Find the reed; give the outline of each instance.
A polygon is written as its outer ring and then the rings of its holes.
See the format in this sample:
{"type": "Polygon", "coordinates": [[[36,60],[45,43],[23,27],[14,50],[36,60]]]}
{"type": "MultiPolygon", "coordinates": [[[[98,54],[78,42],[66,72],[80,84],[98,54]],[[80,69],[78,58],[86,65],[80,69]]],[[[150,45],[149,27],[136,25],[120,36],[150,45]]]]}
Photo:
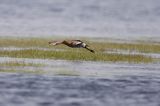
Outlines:
{"type": "Polygon", "coordinates": [[[36,67],[45,66],[43,64],[29,63],[27,63],[23,61],[24,62],[20,61],[7,61],[9,62],[0,63],[0,66],[3,67],[24,67],[29,66],[36,67]]]}
{"type": "Polygon", "coordinates": [[[39,70],[33,71],[35,70],[30,71],[32,70],[21,70],[15,69],[17,70],[13,69],[9,68],[10,69],[1,69],[0,67],[0,73],[20,73],[24,74],[22,73],[29,74],[36,74],[40,75],[44,74],[42,75],[46,74],[46,72],[39,70]]]}
{"type": "MultiPolygon", "coordinates": [[[[136,43],[130,42],[131,43],[127,42],[120,43],[113,41],[114,42],[109,42],[109,40],[105,42],[104,41],[102,42],[96,42],[91,41],[87,38],[86,38],[88,42],[87,43],[92,46],[91,47],[97,51],[102,52],[108,50],[115,49],[113,50],[118,49],[131,51],[135,51],[149,53],[160,53],[160,44],[159,42],[157,43],[148,42],[147,44],[147,41],[135,42],[136,43]]],[[[50,41],[50,39],[48,38],[43,38],[45,39],[39,38],[0,38],[0,47],[12,47],[10,46],[15,47],[35,47],[48,48],[52,48],[52,47],[48,45],[48,41],[50,41]]],[[[61,48],[69,50],[71,50],[71,49],[65,46],[57,46],[53,48],[61,48]]],[[[61,39],[60,37],[59,39],[61,39]]]]}
{"type": "Polygon", "coordinates": [[[101,53],[99,52],[94,54],[89,52],[82,49],[82,50],[77,49],[77,52],[76,50],[64,51],[49,51],[39,50],[35,50],[29,49],[31,50],[27,50],[11,51],[0,51],[0,56],[12,57],[21,58],[33,58],[50,59],[57,59],[72,60],[76,60],[93,61],[110,61],[114,62],[121,61],[125,61],[131,63],[131,62],[136,63],[144,62],[143,63],[153,62],[153,59],[150,57],[146,57],[142,55],[129,55],[117,54],[113,54],[101,53]]]}
{"type": "Polygon", "coordinates": [[[130,42],[108,42],[110,41],[102,42],[98,42],[92,41],[87,38],[86,43],[92,46],[90,48],[94,49],[96,53],[94,54],[89,52],[84,49],[74,49],[67,47],[63,45],[59,46],[49,46],[47,42],[51,40],[48,38],[43,39],[41,38],[1,38],[0,41],[0,47],[23,47],[21,48],[29,47],[33,47],[48,48],[52,49],[53,48],[60,48],[66,50],[64,51],[54,51],[54,49],[52,50],[38,50],[34,49],[20,50],[11,51],[3,50],[0,51],[0,56],[14,57],[21,58],[33,58],[52,59],[56,59],[75,60],[96,61],[110,61],[114,62],[121,61],[138,63],[142,62],[144,63],[153,62],[154,60],[153,58],[144,56],[142,55],[135,55],[127,54],[129,55],[119,54],[112,54],[104,53],[105,51],[112,50],[122,50],[133,51],[149,53],[160,53],[160,43],[155,43],[149,42],[148,44],[145,40],[145,42],[141,42],[143,41],[136,43],[130,42]]]}

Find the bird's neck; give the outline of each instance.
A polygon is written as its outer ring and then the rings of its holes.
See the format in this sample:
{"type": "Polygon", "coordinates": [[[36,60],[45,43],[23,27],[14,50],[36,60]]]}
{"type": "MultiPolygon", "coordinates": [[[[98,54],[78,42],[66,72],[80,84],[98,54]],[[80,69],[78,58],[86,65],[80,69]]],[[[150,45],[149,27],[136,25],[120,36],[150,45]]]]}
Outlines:
{"type": "Polygon", "coordinates": [[[66,42],[68,41],[63,41],[62,43],[68,46],[70,46],[70,43],[66,42]]]}
{"type": "Polygon", "coordinates": [[[62,41],[58,41],[57,40],[56,45],[62,44],[64,42],[62,41]]]}

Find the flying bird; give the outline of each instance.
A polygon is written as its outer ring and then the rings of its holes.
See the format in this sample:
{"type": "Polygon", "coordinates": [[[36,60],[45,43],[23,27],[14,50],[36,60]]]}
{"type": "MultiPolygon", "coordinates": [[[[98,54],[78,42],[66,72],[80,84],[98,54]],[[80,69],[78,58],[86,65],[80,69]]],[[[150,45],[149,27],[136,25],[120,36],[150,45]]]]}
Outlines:
{"type": "Polygon", "coordinates": [[[50,46],[51,45],[55,45],[53,46],[63,44],[69,47],[74,48],[86,48],[84,49],[91,51],[89,52],[95,53],[95,51],[87,47],[90,47],[85,43],[80,40],[64,40],[60,41],[50,41],[48,42],[50,46]]]}

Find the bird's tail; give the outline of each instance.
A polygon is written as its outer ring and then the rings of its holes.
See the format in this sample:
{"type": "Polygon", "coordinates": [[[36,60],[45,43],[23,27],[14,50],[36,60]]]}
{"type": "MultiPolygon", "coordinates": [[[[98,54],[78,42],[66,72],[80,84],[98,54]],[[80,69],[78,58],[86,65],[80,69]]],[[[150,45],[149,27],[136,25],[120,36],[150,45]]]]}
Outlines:
{"type": "Polygon", "coordinates": [[[84,48],[90,51],[90,52],[95,53],[95,51],[87,47],[84,48]]]}
{"type": "Polygon", "coordinates": [[[49,41],[48,44],[51,45],[57,45],[62,44],[62,41],[49,41]]]}

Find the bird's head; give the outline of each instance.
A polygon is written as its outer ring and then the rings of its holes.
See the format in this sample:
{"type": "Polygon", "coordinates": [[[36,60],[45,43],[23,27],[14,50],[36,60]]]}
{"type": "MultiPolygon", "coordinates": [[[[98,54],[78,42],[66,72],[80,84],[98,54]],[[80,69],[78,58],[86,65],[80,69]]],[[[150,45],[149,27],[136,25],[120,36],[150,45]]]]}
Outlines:
{"type": "Polygon", "coordinates": [[[87,44],[83,43],[82,44],[82,45],[84,48],[89,47],[87,44]]]}

